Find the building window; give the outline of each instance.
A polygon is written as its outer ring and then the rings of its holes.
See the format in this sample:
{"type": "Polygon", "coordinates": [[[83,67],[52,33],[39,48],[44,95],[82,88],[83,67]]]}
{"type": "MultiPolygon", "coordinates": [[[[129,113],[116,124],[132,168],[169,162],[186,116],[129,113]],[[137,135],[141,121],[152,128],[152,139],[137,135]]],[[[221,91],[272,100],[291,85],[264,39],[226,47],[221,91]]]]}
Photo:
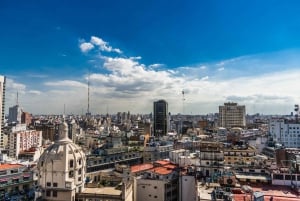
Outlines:
{"type": "Polygon", "coordinates": [[[51,182],[47,182],[47,186],[50,187],[51,186],[51,182]]]}
{"type": "Polygon", "coordinates": [[[56,183],[57,182],[53,183],[53,187],[57,187],[59,185],[56,183]]]}
{"type": "Polygon", "coordinates": [[[51,196],[51,191],[49,190],[46,191],[46,196],[49,197],[51,196]]]}
{"type": "Polygon", "coordinates": [[[69,165],[70,163],[70,168],[73,168],[74,164],[74,161],[72,160],[70,160],[69,165]]]}
{"type": "Polygon", "coordinates": [[[78,171],[78,174],[81,174],[82,172],[81,167],[78,171]]]}
{"type": "Polygon", "coordinates": [[[71,170],[70,172],[69,170],[69,178],[73,178],[74,174],[75,173],[71,170]]]}
{"type": "Polygon", "coordinates": [[[154,189],[157,189],[157,186],[154,186],[154,189]]]}
{"type": "Polygon", "coordinates": [[[53,191],[53,197],[57,197],[57,191],[53,191]]]}
{"type": "Polygon", "coordinates": [[[81,181],[81,177],[78,177],[78,181],[81,181]]]}
{"type": "Polygon", "coordinates": [[[81,165],[81,159],[78,160],[79,165],[81,165]]]}

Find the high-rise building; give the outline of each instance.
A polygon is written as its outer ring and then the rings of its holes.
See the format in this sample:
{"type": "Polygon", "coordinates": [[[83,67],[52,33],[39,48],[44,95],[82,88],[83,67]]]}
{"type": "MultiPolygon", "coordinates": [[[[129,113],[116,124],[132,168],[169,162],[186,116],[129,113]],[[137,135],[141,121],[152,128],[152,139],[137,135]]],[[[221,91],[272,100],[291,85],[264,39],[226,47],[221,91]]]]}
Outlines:
{"type": "Polygon", "coordinates": [[[9,145],[8,143],[9,151],[9,156],[14,158],[18,158],[18,155],[23,152],[30,150],[30,148],[37,147],[41,147],[42,145],[42,131],[31,130],[27,130],[26,128],[26,124],[18,124],[17,126],[13,127],[12,131],[9,136],[9,145]]]}
{"type": "Polygon", "coordinates": [[[0,149],[3,149],[4,147],[3,138],[3,134],[2,129],[4,125],[5,109],[5,89],[6,77],[0,75],[0,116],[1,114],[0,119],[0,149]]]}
{"type": "Polygon", "coordinates": [[[284,147],[289,148],[300,148],[300,123],[296,121],[279,118],[274,118],[269,120],[269,130],[270,138],[274,143],[278,143],[284,145],[284,147]]]}
{"type": "Polygon", "coordinates": [[[244,105],[238,105],[237,103],[229,102],[228,103],[224,103],[224,106],[219,106],[219,126],[222,127],[228,128],[237,127],[245,127],[246,125],[246,120],[245,113],[246,115],[246,110],[244,105]]]}
{"type": "Polygon", "coordinates": [[[156,137],[162,136],[167,134],[168,130],[168,103],[164,100],[159,100],[154,102],[154,107],[153,128],[153,132],[156,137]]]}
{"type": "Polygon", "coordinates": [[[8,123],[21,123],[22,111],[21,107],[18,104],[12,107],[9,107],[9,110],[8,123]]]}

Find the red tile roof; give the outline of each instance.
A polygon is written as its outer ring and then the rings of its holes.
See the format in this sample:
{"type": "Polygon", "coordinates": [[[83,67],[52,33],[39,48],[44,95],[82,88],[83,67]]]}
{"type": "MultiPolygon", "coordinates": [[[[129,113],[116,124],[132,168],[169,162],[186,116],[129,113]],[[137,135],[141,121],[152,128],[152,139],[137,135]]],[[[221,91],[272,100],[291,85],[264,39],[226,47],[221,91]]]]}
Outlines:
{"type": "Polygon", "coordinates": [[[153,168],[154,166],[151,164],[141,164],[139,165],[131,166],[131,172],[133,173],[145,171],[153,168]]]}
{"type": "Polygon", "coordinates": [[[157,168],[153,168],[151,171],[157,174],[166,175],[172,173],[173,170],[168,169],[164,167],[155,167],[157,168]]]}
{"type": "Polygon", "coordinates": [[[154,162],[157,163],[163,166],[170,164],[170,161],[163,160],[159,160],[154,162]]]}
{"type": "Polygon", "coordinates": [[[24,166],[20,164],[0,164],[0,171],[3,170],[11,169],[15,169],[24,166]]]}

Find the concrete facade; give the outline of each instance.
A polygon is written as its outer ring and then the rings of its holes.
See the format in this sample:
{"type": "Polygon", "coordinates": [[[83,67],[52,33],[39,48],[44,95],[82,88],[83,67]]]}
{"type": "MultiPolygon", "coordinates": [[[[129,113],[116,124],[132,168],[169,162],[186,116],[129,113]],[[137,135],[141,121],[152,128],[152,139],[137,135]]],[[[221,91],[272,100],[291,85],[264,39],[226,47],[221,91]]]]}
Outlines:
{"type": "Polygon", "coordinates": [[[232,103],[228,102],[230,103],[224,103],[224,105],[223,106],[219,106],[219,126],[222,127],[228,128],[237,127],[245,127],[246,125],[246,116],[245,118],[246,113],[246,109],[244,105],[241,105],[241,106],[236,103],[232,103]]]}

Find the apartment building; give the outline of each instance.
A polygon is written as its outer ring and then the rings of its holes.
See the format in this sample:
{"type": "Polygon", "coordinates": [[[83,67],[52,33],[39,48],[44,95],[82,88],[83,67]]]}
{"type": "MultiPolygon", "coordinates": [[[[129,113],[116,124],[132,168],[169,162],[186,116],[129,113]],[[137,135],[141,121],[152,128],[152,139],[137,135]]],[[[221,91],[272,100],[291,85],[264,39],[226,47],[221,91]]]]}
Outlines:
{"type": "Polygon", "coordinates": [[[175,171],[176,167],[175,165],[170,164],[170,162],[164,161],[157,161],[154,165],[155,167],[145,172],[142,176],[135,178],[135,188],[136,192],[135,196],[135,200],[152,201],[158,201],[156,200],[165,201],[179,201],[179,175],[177,171],[175,171]]]}
{"type": "Polygon", "coordinates": [[[0,164],[0,200],[10,199],[9,200],[14,197],[18,200],[25,200],[25,198],[35,197],[34,196],[31,191],[34,183],[33,178],[33,173],[30,171],[28,171],[27,167],[23,165],[19,164],[15,164],[3,163],[4,164],[0,164]]]}
{"type": "Polygon", "coordinates": [[[224,147],[224,161],[225,165],[231,166],[238,165],[251,165],[255,160],[254,156],[256,155],[257,151],[254,147],[245,145],[239,146],[240,145],[236,145],[232,146],[224,147]]]}
{"type": "Polygon", "coordinates": [[[245,127],[246,125],[246,107],[243,105],[238,105],[237,103],[229,102],[228,103],[224,103],[224,105],[223,106],[219,106],[219,127],[231,128],[234,127],[245,127]]]}
{"type": "Polygon", "coordinates": [[[41,147],[42,145],[42,131],[31,130],[27,130],[26,128],[26,124],[22,125],[18,125],[15,127],[13,127],[12,131],[9,136],[9,142],[8,146],[9,150],[9,156],[13,158],[18,158],[18,155],[23,152],[28,150],[33,147],[41,147]]]}
{"type": "Polygon", "coordinates": [[[269,124],[269,132],[270,136],[274,142],[282,144],[284,147],[289,148],[300,148],[300,123],[295,120],[290,120],[279,118],[273,118],[275,119],[270,119],[269,124]]]}
{"type": "Polygon", "coordinates": [[[200,144],[200,156],[199,154],[200,165],[199,167],[203,177],[210,177],[216,173],[218,172],[222,172],[223,170],[224,162],[224,158],[223,147],[222,143],[205,141],[200,144]]]}

